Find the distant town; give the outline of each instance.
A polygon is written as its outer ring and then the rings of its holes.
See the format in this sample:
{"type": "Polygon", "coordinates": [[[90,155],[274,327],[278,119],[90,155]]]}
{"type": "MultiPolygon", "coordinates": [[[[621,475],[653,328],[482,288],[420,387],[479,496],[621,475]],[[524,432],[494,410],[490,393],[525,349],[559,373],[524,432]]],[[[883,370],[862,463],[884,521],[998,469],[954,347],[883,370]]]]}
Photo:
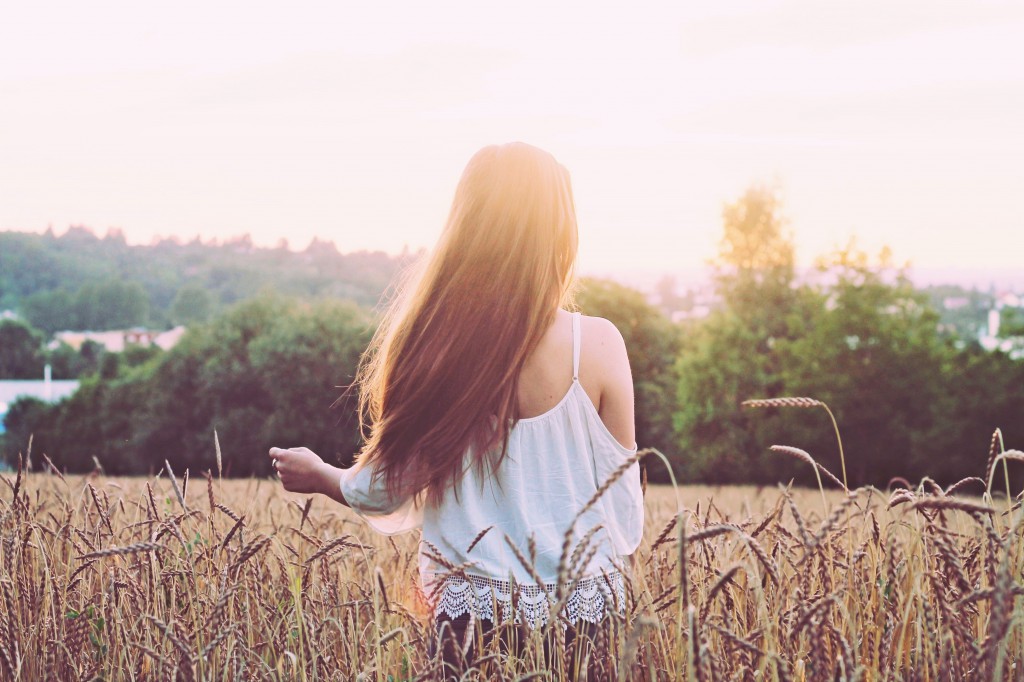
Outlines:
{"type": "MultiPolygon", "coordinates": [[[[918,285],[918,289],[928,295],[931,305],[941,314],[937,330],[943,336],[955,337],[958,347],[963,347],[974,341],[987,351],[1001,350],[1017,358],[1024,357],[1024,281],[1024,275],[1015,278],[1006,273],[995,273],[1000,284],[990,283],[986,288],[962,284],[940,284],[918,285]],[[1019,280],[1018,285],[1009,284],[1015,279],[1019,280]],[[1007,323],[1013,331],[1007,335],[1007,323]]],[[[705,317],[721,303],[710,270],[699,273],[691,272],[678,276],[667,274],[653,281],[650,277],[628,278],[631,284],[644,291],[649,303],[661,309],[672,321],[677,323],[705,317]],[[681,294],[676,290],[681,284],[687,288],[681,294]]],[[[980,273],[965,273],[960,279],[947,272],[955,279],[967,280],[984,278],[980,273]]],[[[812,280],[815,273],[808,271],[802,276],[812,280]]]]}
{"type": "MultiPolygon", "coordinates": [[[[941,317],[937,330],[941,334],[955,337],[960,348],[974,341],[987,351],[1001,351],[1017,359],[1024,358],[1024,335],[1007,336],[1004,332],[1004,319],[1009,318],[1015,329],[1020,329],[1024,320],[1024,291],[998,290],[993,286],[987,293],[954,285],[925,287],[941,317]]],[[[154,347],[169,351],[187,331],[183,324],[167,330],[148,329],[141,327],[119,330],[95,331],[58,331],[46,346],[52,351],[65,346],[79,353],[90,343],[109,353],[122,353],[128,348],[154,347]]],[[[693,287],[680,294],[675,291],[676,281],[672,276],[665,276],[644,293],[649,303],[660,309],[676,324],[704,318],[720,303],[715,287],[711,283],[693,287]]],[[[30,397],[47,402],[55,402],[72,395],[79,385],[79,380],[53,380],[50,365],[45,365],[44,376],[34,380],[0,379],[0,433],[3,433],[3,418],[11,404],[19,398],[30,397]]],[[[12,310],[0,312],[0,319],[18,319],[12,310]]]]}
{"type": "MultiPolygon", "coordinates": [[[[62,345],[80,353],[86,344],[94,344],[109,353],[121,353],[131,347],[157,347],[163,350],[170,350],[180,339],[187,330],[180,325],[168,330],[151,330],[139,327],[125,330],[91,331],[58,331],[47,345],[48,350],[57,351],[62,345]]],[[[12,403],[19,398],[33,398],[46,402],[55,402],[70,396],[78,389],[80,382],[76,379],[52,379],[52,365],[45,363],[42,377],[38,379],[0,379],[0,433],[4,432],[3,419],[12,403]]],[[[19,319],[11,310],[0,312],[0,319],[19,319]]]]}

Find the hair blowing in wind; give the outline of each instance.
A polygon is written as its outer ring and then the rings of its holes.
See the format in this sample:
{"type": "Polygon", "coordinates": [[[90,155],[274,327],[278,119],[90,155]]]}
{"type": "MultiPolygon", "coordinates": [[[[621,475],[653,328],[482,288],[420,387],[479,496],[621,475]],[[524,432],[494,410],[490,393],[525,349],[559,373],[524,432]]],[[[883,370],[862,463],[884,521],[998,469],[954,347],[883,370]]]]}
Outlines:
{"type": "Polygon", "coordinates": [[[446,226],[435,249],[409,277],[385,315],[363,359],[357,378],[365,444],[357,459],[359,465],[372,464],[392,495],[425,493],[430,500],[439,501],[448,485],[458,480],[468,466],[496,467],[506,452],[508,434],[517,417],[518,373],[559,310],[570,299],[577,245],[577,224],[568,172],[550,154],[522,142],[483,148],[471,158],[458,184],[446,226]]]}

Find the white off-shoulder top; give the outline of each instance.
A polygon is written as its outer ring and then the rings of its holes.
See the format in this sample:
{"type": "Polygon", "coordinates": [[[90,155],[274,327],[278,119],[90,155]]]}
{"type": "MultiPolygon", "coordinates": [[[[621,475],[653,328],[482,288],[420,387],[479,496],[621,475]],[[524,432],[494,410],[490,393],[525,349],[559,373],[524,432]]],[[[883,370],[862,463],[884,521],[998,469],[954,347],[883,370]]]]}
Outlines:
{"type": "Polygon", "coordinates": [[[560,604],[564,620],[596,622],[611,608],[621,611],[625,606],[620,557],[634,553],[640,542],[645,518],[636,448],[625,448],[611,435],[579,381],[580,316],[573,314],[573,382],[557,406],[538,416],[517,421],[510,433],[507,454],[494,474],[481,481],[475,467],[471,467],[436,507],[417,499],[389,500],[380,477],[373,481],[371,468],[358,466],[342,471],[341,490],[348,504],[378,532],[392,535],[422,527],[419,566],[423,590],[437,614],[455,618],[467,612],[491,621],[508,619],[534,626],[547,622],[552,604],[560,604]],[[631,458],[632,463],[583,514],[579,514],[612,475],[631,458]]]}

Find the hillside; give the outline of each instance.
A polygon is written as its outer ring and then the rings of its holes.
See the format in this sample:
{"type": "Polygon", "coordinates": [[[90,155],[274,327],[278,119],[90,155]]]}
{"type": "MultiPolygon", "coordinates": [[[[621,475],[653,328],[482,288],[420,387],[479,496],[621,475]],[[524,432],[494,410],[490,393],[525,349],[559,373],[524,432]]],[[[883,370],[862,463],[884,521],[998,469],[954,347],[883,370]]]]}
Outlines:
{"type": "Polygon", "coordinates": [[[292,251],[284,245],[272,249],[255,247],[247,236],[223,243],[166,239],[150,245],[129,245],[120,233],[112,232],[101,238],[85,227],[72,227],[65,234],[44,233],[0,232],[0,310],[14,310],[35,327],[49,334],[62,329],[110,329],[131,326],[169,327],[174,324],[204,321],[221,309],[264,290],[302,298],[346,298],[372,308],[408,258],[396,257],[380,252],[341,253],[333,242],[315,240],[302,251],[292,251]]]}

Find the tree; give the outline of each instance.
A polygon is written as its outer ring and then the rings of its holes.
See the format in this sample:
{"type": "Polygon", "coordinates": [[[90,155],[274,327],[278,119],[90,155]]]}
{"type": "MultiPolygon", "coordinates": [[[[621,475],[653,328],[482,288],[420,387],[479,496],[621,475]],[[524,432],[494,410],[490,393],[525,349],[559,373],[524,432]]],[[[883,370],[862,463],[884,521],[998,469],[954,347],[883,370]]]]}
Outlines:
{"type": "MultiPolygon", "coordinates": [[[[829,404],[838,421],[845,449],[850,487],[870,483],[884,487],[894,475],[913,479],[936,473],[923,458],[920,446],[933,425],[935,405],[942,389],[942,371],[949,349],[936,332],[939,317],[924,295],[913,288],[904,270],[894,267],[889,252],[884,249],[875,262],[851,244],[818,262],[826,283],[819,291],[821,304],[798,335],[780,342],[776,349],[784,367],[782,379],[787,395],[810,395],[829,404]]],[[[826,416],[820,413],[790,423],[789,443],[806,449],[838,476],[841,464],[836,441],[826,416]]]]}
{"type": "Polygon", "coordinates": [[[1024,309],[1020,308],[1003,308],[1000,312],[1001,319],[999,326],[999,338],[1009,340],[1011,347],[1016,349],[1018,353],[1024,352],[1024,309]]]}
{"type": "Polygon", "coordinates": [[[0,323],[0,379],[42,379],[43,373],[42,336],[34,329],[28,325],[14,319],[2,319],[0,323]]]}
{"type": "Polygon", "coordinates": [[[79,328],[79,318],[74,296],[63,288],[53,290],[37,292],[27,297],[21,302],[20,309],[24,317],[34,326],[50,336],[59,331],[79,328]]]}
{"type": "MultiPolygon", "coordinates": [[[[846,473],[851,487],[866,484],[885,486],[894,475],[915,481],[926,475],[948,482],[979,472],[980,464],[964,456],[964,435],[1001,425],[991,421],[1003,418],[1015,429],[1023,399],[994,374],[1002,361],[995,355],[975,357],[976,350],[956,351],[952,340],[938,335],[939,315],[885,249],[875,260],[851,244],[819,260],[818,284],[798,283],[793,276],[791,245],[785,244],[779,221],[763,212],[776,206],[759,195],[747,193],[740,203],[725,210],[725,237],[718,263],[721,304],[708,318],[686,325],[679,363],[678,420],[681,450],[695,454],[686,473],[694,479],[715,482],[773,482],[793,478],[810,485],[815,481],[813,468],[767,451],[771,444],[793,445],[806,450],[837,475],[843,474],[843,464],[829,418],[820,410],[769,409],[746,413],[738,408],[743,399],[806,395],[828,403],[837,418],[843,439],[846,473]],[[987,382],[997,389],[983,401],[977,394],[987,382]]],[[[1003,377],[1020,377],[1019,368],[1003,366],[1003,377]]]]}
{"type": "Polygon", "coordinates": [[[10,464],[16,464],[19,455],[27,455],[29,440],[33,439],[33,452],[40,452],[38,437],[45,436],[47,420],[52,413],[49,405],[42,400],[32,397],[23,397],[17,399],[10,405],[6,414],[3,418],[4,432],[2,442],[4,446],[4,451],[0,453],[0,461],[5,461],[10,464]]]}
{"type": "Polygon", "coordinates": [[[685,457],[682,477],[720,483],[768,480],[778,474],[788,474],[792,469],[766,453],[765,435],[777,427],[777,418],[755,422],[739,406],[744,399],[779,395],[783,388],[781,361],[774,349],[779,342],[799,334],[804,321],[815,305],[814,295],[795,284],[794,249],[776,198],[767,188],[755,187],[723,209],[723,236],[714,265],[719,304],[706,319],[688,322],[682,329],[683,346],[676,365],[678,449],[685,457]]]}
{"type": "Polygon", "coordinates": [[[395,275],[416,256],[393,257],[379,252],[341,254],[330,242],[319,242],[306,252],[293,252],[285,248],[265,249],[255,247],[244,238],[222,245],[197,239],[187,243],[168,238],[147,246],[130,246],[115,232],[100,240],[89,230],[77,226],[58,238],[50,231],[44,234],[0,232],[0,309],[14,309],[48,335],[66,329],[122,327],[148,323],[162,325],[171,322],[171,308],[180,289],[190,286],[201,288],[208,293],[215,308],[254,296],[270,281],[276,293],[302,297],[332,296],[349,298],[364,306],[373,306],[395,275]],[[110,304],[100,305],[98,313],[89,300],[97,287],[111,280],[137,283],[145,292],[148,311],[112,322],[103,312],[110,304]],[[87,286],[84,311],[89,319],[80,321],[75,294],[87,286]]]}
{"type": "Polygon", "coordinates": [[[31,424],[14,424],[20,434],[35,429],[35,442],[60,467],[79,472],[91,470],[94,455],[110,474],[138,474],[158,470],[166,458],[177,471],[215,468],[213,438],[218,432],[226,475],[268,474],[269,460],[264,455],[271,445],[307,445],[328,458],[347,465],[360,444],[353,401],[331,408],[353,376],[374,327],[368,315],[352,303],[327,300],[307,304],[275,296],[265,296],[237,305],[212,323],[192,328],[170,352],[106,354],[99,375],[86,378],[75,395],[35,416],[31,424]]]}
{"type": "MultiPolygon", "coordinates": [[[[969,346],[947,356],[945,365],[935,378],[941,389],[934,395],[932,428],[920,440],[914,463],[917,469],[940,481],[952,482],[968,476],[983,476],[988,454],[988,447],[995,428],[1000,428],[1006,449],[1021,449],[1024,439],[1024,362],[1000,351],[988,352],[977,346],[969,346]]],[[[1024,482],[1020,477],[1021,464],[1010,462],[1011,478],[1018,476],[1011,483],[1011,491],[1018,492],[1024,482]]],[[[1002,465],[996,469],[993,490],[1005,490],[1002,465]]]]}
{"type": "Polygon", "coordinates": [[[794,260],[794,246],[791,235],[781,214],[778,199],[771,190],[763,186],[755,186],[748,189],[741,198],[723,208],[723,235],[720,241],[718,257],[713,262],[718,290],[728,307],[741,314],[756,314],[788,301],[788,294],[795,279],[794,260]]]}
{"type": "Polygon", "coordinates": [[[46,362],[52,366],[52,378],[56,380],[65,380],[76,379],[86,373],[95,369],[95,363],[91,364],[81,352],[76,350],[66,343],[60,342],[46,350],[46,362]]]}
{"type": "Polygon", "coordinates": [[[195,284],[186,284],[178,292],[171,307],[170,314],[171,321],[176,325],[188,325],[207,321],[213,312],[213,298],[205,288],[195,284]]]}
{"type": "Polygon", "coordinates": [[[249,345],[250,361],[272,403],[268,413],[261,417],[262,437],[269,441],[294,444],[304,443],[328,460],[347,466],[362,443],[357,416],[357,391],[352,385],[360,358],[369,343],[374,327],[371,320],[364,311],[346,301],[327,300],[291,311],[289,318],[249,345]]]}
{"type": "Polygon", "coordinates": [[[147,318],[149,304],[146,292],[138,282],[110,279],[104,282],[86,284],[76,293],[75,304],[79,316],[78,323],[81,328],[93,330],[123,329],[144,324],[147,318]]]}

